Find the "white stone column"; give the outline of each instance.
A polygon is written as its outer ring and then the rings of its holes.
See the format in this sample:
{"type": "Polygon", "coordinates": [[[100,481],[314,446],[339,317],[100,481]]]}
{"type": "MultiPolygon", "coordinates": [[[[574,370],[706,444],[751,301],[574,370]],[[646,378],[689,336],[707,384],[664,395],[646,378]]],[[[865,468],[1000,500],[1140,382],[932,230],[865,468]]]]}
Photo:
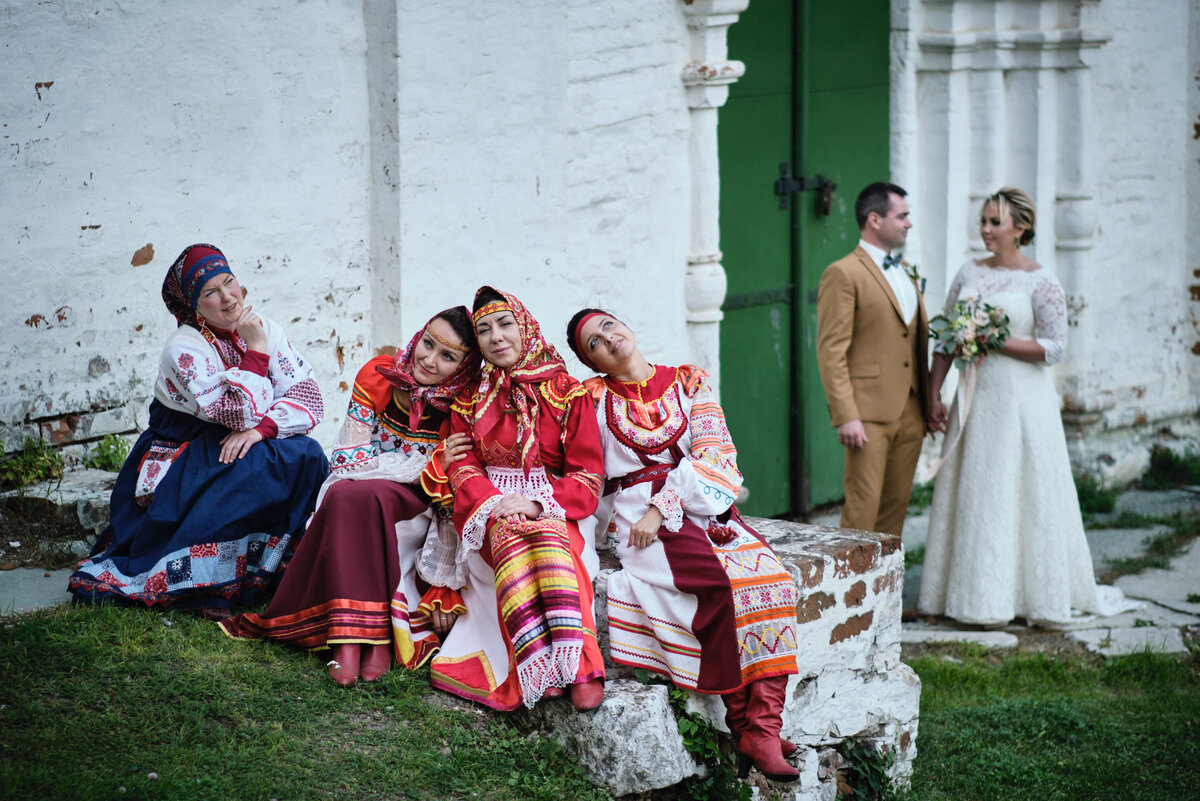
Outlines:
{"type": "Polygon", "coordinates": [[[713,387],[719,391],[719,324],[723,316],[721,306],[725,298],[727,283],[719,249],[719,161],[717,139],[717,111],[728,99],[728,87],[744,73],[744,63],[727,60],[726,35],[729,27],[748,6],[749,0],[695,0],[684,5],[691,37],[689,63],[685,66],[682,75],[690,111],[689,162],[691,177],[691,232],[684,290],[690,350],[693,361],[710,373],[713,387]]]}

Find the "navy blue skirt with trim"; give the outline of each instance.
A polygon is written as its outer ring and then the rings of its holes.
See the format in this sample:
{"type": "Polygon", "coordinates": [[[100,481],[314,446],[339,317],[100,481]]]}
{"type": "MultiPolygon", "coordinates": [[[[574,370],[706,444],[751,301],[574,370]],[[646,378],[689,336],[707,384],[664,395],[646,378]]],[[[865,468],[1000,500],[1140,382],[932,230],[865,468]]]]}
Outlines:
{"type": "Polygon", "coordinates": [[[155,400],[150,404],[150,424],[131,450],[112,491],[110,524],[68,582],[76,603],[113,603],[187,609],[257,603],[272,590],[315,505],[317,493],[329,470],[328,462],[318,442],[306,436],[264,440],[250,447],[243,458],[226,465],[219,462],[220,442],[229,429],[168,408],[155,400]]]}

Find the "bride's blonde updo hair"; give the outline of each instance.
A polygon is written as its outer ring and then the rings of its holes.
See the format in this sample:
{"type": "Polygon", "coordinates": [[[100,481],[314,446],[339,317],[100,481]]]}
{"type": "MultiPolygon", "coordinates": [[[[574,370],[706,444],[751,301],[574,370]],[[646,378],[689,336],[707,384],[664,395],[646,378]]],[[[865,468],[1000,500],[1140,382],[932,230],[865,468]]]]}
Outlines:
{"type": "Polygon", "coordinates": [[[1006,215],[1010,215],[1014,226],[1024,229],[1018,241],[1018,245],[1023,246],[1030,244],[1034,240],[1036,220],[1036,210],[1032,199],[1023,191],[1014,187],[1004,187],[985,199],[981,209],[992,203],[996,203],[998,218],[1003,219],[1006,215]]]}

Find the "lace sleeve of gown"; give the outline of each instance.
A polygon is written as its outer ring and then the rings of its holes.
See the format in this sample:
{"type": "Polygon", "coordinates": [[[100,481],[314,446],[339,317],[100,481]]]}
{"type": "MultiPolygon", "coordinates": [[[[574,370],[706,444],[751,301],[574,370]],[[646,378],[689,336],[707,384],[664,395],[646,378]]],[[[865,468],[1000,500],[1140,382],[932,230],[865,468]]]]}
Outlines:
{"type": "MultiPolygon", "coordinates": [[[[943,307],[942,314],[948,317],[958,299],[960,293],[965,280],[965,274],[968,269],[973,266],[973,262],[969,262],[961,267],[949,286],[943,307]]],[[[950,355],[953,351],[947,344],[935,339],[932,343],[933,353],[944,355],[950,355]]]]}
{"type": "Polygon", "coordinates": [[[1068,324],[1065,293],[1060,283],[1050,276],[1043,276],[1031,295],[1035,322],[1035,340],[1045,349],[1045,364],[1051,365],[1061,360],[1065,351],[1068,324]]]}

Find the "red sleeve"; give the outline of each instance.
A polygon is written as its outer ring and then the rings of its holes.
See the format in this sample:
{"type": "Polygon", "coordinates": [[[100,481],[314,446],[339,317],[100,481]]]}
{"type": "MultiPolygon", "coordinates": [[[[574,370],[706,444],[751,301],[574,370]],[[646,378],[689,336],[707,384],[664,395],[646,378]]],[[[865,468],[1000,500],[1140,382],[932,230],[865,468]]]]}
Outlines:
{"type": "Polygon", "coordinates": [[[268,416],[264,416],[260,422],[254,427],[262,436],[264,440],[276,437],[278,433],[278,426],[275,421],[268,416]]]}
{"type": "Polygon", "coordinates": [[[420,476],[419,482],[421,487],[430,498],[432,502],[447,506],[451,505],[453,501],[453,493],[451,492],[449,478],[441,464],[441,457],[445,449],[445,441],[450,433],[450,418],[446,417],[439,428],[439,436],[443,439],[431,454],[425,467],[420,476]]]}
{"type": "Polygon", "coordinates": [[[465,614],[467,610],[461,594],[456,590],[443,587],[432,587],[422,595],[417,609],[429,614],[438,609],[444,612],[452,612],[459,615],[465,614]]]}
{"type": "Polygon", "coordinates": [[[248,350],[237,368],[265,377],[268,375],[269,357],[264,353],[254,350],[248,350]]]}
{"type": "Polygon", "coordinates": [[[591,395],[580,393],[570,400],[562,428],[563,462],[563,477],[553,482],[553,498],[563,509],[568,520],[579,520],[592,515],[597,507],[603,483],[604,463],[602,445],[591,395]]]}
{"type": "MultiPolygon", "coordinates": [[[[454,521],[457,529],[462,532],[464,526],[481,504],[490,498],[501,494],[488,478],[481,459],[477,443],[462,459],[451,464],[446,471],[454,498],[454,521]]],[[[460,411],[451,411],[450,422],[450,433],[465,433],[472,436],[473,431],[471,422],[460,411]]]]}

